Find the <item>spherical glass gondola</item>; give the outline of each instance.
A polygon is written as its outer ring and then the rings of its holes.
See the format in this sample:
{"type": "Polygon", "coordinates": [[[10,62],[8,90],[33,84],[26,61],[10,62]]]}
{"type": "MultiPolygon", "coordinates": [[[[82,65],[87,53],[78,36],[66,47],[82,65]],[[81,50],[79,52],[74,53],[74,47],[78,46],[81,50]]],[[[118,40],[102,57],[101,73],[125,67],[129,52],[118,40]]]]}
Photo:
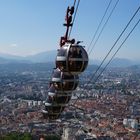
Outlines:
{"type": "Polygon", "coordinates": [[[52,85],[51,85],[48,91],[48,98],[49,102],[48,100],[49,103],[54,103],[60,105],[64,105],[68,103],[71,98],[72,94],[73,93],[69,94],[65,94],[62,92],[63,93],[59,92],[56,91],[54,86],[52,85]]]}
{"type": "Polygon", "coordinates": [[[50,120],[55,120],[59,118],[61,114],[59,113],[55,114],[57,113],[53,114],[55,113],[49,113],[47,112],[49,111],[43,110],[42,109],[43,117],[50,120]]]}
{"type": "Polygon", "coordinates": [[[47,103],[46,101],[45,105],[45,109],[48,113],[49,114],[59,114],[64,110],[65,106],[57,105],[59,104],[47,103]]]}
{"type": "Polygon", "coordinates": [[[85,70],[88,64],[88,57],[87,53],[84,48],[80,45],[76,44],[66,43],[64,46],[59,49],[57,54],[56,61],[56,66],[62,70],[63,71],[67,71],[72,74],[75,75],[79,74],[85,70]]]}
{"type": "Polygon", "coordinates": [[[60,105],[64,105],[68,103],[71,98],[70,96],[48,96],[49,100],[48,102],[52,102],[52,103],[60,105]]]}
{"type": "Polygon", "coordinates": [[[60,96],[54,95],[52,96],[48,95],[48,97],[46,101],[46,103],[53,104],[54,107],[54,105],[59,106],[64,106],[68,103],[71,98],[71,96],[62,96],[64,95],[60,96]]]}
{"type": "Polygon", "coordinates": [[[63,96],[61,95],[66,96],[70,96],[71,98],[72,94],[72,91],[70,90],[66,91],[62,90],[58,90],[58,85],[57,87],[56,83],[50,83],[50,86],[48,90],[48,96],[63,96]]]}
{"type": "Polygon", "coordinates": [[[54,71],[52,75],[52,79],[51,82],[52,82],[56,89],[56,90],[64,92],[68,92],[72,91],[71,92],[77,88],[79,82],[79,78],[78,75],[73,75],[67,72],[62,72],[60,69],[56,68],[58,69],[54,69],[54,71]]]}
{"type": "Polygon", "coordinates": [[[59,118],[61,114],[48,114],[48,119],[51,120],[55,120],[59,118]]]}

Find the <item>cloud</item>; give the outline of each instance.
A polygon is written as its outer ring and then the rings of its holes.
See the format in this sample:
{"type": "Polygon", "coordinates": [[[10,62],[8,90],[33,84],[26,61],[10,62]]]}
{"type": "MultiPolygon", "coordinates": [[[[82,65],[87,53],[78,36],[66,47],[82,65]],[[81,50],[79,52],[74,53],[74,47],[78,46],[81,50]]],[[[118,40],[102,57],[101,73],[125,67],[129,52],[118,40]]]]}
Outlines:
{"type": "Polygon", "coordinates": [[[17,47],[17,45],[18,44],[14,43],[9,46],[13,47],[17,47]]]}

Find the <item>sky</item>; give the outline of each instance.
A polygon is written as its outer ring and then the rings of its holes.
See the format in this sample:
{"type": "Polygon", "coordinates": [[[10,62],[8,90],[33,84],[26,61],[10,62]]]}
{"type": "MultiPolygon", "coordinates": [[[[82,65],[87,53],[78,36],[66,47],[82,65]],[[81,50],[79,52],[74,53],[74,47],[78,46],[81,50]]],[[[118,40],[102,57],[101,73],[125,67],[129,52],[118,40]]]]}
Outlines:
{"type": "MultiPolygon", "coordinates": [[[[0,0],[0,53],[13,54],[11,55],[26,56],[36,54],[42,52],[53,50],[57,50],[59,47],[59,43],[60,37],[65,34],[65,27],[63,27],[64,20],[67,7],[73,5],[74,0],[0,0]]],[[[120,0],[108,23],[103,31],[90,56],[90,58],[95,59],[102,59],[106,55],[108,51],[112,46],[117,38],[136,10],[140,5],[140,0],[120,0]]],[[[71,39],[72,38],[83,41],[82,45],[87,49],[101,19],[110,0],[81,0],[71,35],[71,39]]],[[[140,60],[140,23],[134,31],[117,55],[117,57],[130,59],[135,60],[140,60]]],[[[140,17],[140,10],[137,15],[133,21],[125,34],[125,35],[131,30],[133,26],[140,17]]],[[[105,18],[106,19],[113,6],[117,0],[112,0],[110,8],[105,18]]],[[[121,39],[125,38],[125,36],[121,39]]]]}

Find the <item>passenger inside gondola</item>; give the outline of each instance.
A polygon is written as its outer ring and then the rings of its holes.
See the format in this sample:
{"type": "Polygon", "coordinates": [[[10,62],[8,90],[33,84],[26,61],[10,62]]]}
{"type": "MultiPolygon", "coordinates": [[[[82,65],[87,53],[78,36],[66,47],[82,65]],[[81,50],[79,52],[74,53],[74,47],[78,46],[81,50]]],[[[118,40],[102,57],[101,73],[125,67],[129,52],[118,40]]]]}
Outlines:
{"type": "Polygon", "coordinates": [[[77,46],[73,46],[70,48],[69,55],[69,66],[70,70],[75,71],[77,71],[77,69],[80,70],[81,69],[82,61],[80,61],[76,58],[82,58],[82,53],[81,49],[77,46]],[[75,61],[74,59],[75,57],[75,61]]]}
{"type": "Polygon", "coordinates": [[[77,56],[78,58],[82,58],[82,52],[80,48],[78,46],[77,51],[77,56]]]}

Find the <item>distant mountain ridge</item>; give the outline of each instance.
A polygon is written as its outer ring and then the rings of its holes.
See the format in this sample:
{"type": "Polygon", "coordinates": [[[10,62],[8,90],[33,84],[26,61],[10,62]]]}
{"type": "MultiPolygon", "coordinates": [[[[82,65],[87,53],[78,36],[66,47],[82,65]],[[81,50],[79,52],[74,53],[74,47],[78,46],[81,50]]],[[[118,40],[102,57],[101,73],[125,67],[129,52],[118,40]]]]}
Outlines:
{"type": "Polygon", "coordinates": [[[1,57],[0,58],[0,64],[7,63],[8,61],[8,60],[1,57]]]}
{"type": "MultiPolygon", "coordinates": [[[[124,58],[114,58],[110,64],[109,66],[111,66],[111,67],[129,67],[129,66],[135,65],[137,63],[138,64],[137,62],[128,59],[124,59],[124,58]]],[[[140,64],[140,63],[139,63],[140,64]]]]}
{"type": "MultiPolygon", "coordinates": [[[[54,63],[56,58],[57,52],[56,50],[51,50],[53,51],[49,51],[36,54],[35,55],[31,55],[24,57],[13,55],[5,54],[1,54],[0,52],[0,64],[9,63],[43,63],[52,62],[54,63]]],[[[128,67],[134,65],[139,65],[140,63],[140,61],[133,61],[128,59],[120,58],[114,58],[112,62],[109,65],[109,67],[128,67]]],[[[91,60],[90,58],[89,64],[100,65],[101,63],[101,61],[99,60],[91,60]]]]}
{"type": "Polygon", "coordinates": [[[0,57],[0,64],[4,64],[15,63],[32,63],[28,60],[22,60],[14,59],[10,59],[6,58],[8,59],[0,57]]]}
{"type": "Polygon", "coordinates": [[[57,52],[58,51],[47,51],[49,52],[44,52],[36,54],[37,55],[32,55],[25,57],[26,60],[30,60],[32,62],[54,62],[56,58],[57,52]]]}
{"type": "MultiPolygon", "coordinates": [[[[129,67],[135,65],[140,65],[140,61],[128,60],[130,59],[122,58],[114,58],[110,63],[108,66],[109,67],[129,67]]],[[[101,63],[101,61],[99,60],[92,60],[91,64],[100,65],[101,63]]],[[[107,62],[104,62],[103,66],[107,64],[109,60],[105,61],[107,62]]]]}
{"type": "Polygon", "coordinates": [[[8,54],[4,54],[0,53],[0,63],[5,63],[20,62],[26,62],[41,63],[50,62],[54,62],[56,57],[57,51],[46,51],[48,52],[44,52],[33,55],[30,55],[25,57],[13,55],[8,54]]]}
{"type": "Polygon", "coordinates": [[[14,60],[24,60],[24,57],[20,56],[12,55],[10,54],[0,53],[0,57],[5,59],[14,60]]]}

